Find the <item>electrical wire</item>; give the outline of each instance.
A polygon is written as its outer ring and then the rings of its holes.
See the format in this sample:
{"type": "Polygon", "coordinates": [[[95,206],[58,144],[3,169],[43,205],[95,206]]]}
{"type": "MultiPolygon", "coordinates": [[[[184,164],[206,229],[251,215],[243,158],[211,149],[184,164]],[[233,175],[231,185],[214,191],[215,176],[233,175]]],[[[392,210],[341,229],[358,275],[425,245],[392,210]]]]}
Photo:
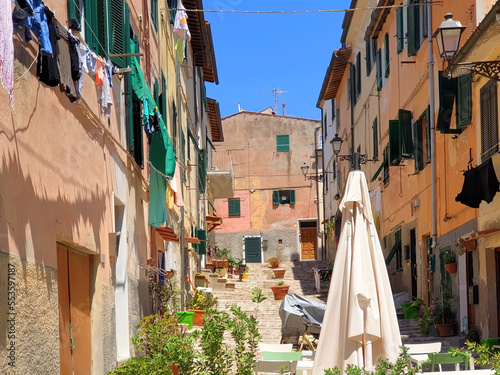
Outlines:
{"type": "MultiPolygon", "coordinates": [[[[315,13],[325,13],[346,12],[350,12],[372,10],[399,8],[403,8],[424,5],[419,3],[412,4],[407,4],[393,5],[357,8],[337,9],[315,10],[281,10],[283,11],[275,10],[227,10],[221,9],[215,10],[193,9],[163,8],[161,10],[176,11],[199,12],[214,13],[233,13],[256,14],[292,14],[315,13]]],[[[425,4],[434,5],[442,5],[443,1],[438,0],[425,4]]]]}

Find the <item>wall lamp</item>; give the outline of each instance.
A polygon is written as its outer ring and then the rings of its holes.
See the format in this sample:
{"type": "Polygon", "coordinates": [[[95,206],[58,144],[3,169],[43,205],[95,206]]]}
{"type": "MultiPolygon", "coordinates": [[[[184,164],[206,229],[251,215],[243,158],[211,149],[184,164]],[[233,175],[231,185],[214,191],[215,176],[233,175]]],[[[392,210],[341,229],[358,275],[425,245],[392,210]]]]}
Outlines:
{"type": "Polygon", "coordinates": [[[471,62],[453,63],[451,62],[456,55],[459,49],[461,35],[466,28],[459,21],[455,21],[451,18],[454,16],[450,13],[447,13],[444,17],[445,19],[437,29],[433,35],[437,42],[440,56],[449,63],[447,70],[449,79],[452,79],[451,68],[457,68],[456,71],[458,75],[464,75],[473,72],[489,78],[500,80],[500,61],[485,61],[471,62]]]}
{"type": "Polygon", "coordinates": [[[364,164],[369,161],[378,161],[374,159],[368,159],[368,154],[361,154],[358,152],[356,152],[351,155],[339,155],[343,141],[336,133],[335,136],[330,142],[331,146],[332,146],[333,152],[338,160],[341,161],[346,160],[352,163],[355,170],[360,170],[360,164],[364,164]]]}
{"type": "Polygon", "coordinates": [[[311,180],[316,181],[323,182],[324,178],[324,174],[328,173],[332,173],[333,174],[335,172],[327,172],[327,171],[320,174],[314,175],[307,175],[309,170],[309,166],[305,163],[303,163],[303,165],[301,167],[302,174],[304,175],[305,180],[311,180]]]}

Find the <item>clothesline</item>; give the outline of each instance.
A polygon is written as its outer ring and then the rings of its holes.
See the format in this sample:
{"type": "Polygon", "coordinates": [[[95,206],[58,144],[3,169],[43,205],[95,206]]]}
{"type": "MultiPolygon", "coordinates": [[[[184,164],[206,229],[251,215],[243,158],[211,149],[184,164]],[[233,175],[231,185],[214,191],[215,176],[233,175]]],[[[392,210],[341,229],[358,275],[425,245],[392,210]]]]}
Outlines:
{"type": "MultiPolygon", "coordinates": [[[[336,9],[314,10],[244,10],[218,9],[207,10],[205,9],[186,9],[186,11],[191,12],[222,13],[232,13],[255,14],[291,14],[324,13],[334,13],[362,11],[372,10],[400,8],[404,8],[424,5],[428,6],[438,5],[442,6],[443,1],[438,0],[436,1],[431,1],[425,4],[418,3],[408,4],[392,5],[369,7],[336,9]]],[[[182,10],[177,8],[169,8],[161,8],[161,10],[175,11],[182,10]]]]}

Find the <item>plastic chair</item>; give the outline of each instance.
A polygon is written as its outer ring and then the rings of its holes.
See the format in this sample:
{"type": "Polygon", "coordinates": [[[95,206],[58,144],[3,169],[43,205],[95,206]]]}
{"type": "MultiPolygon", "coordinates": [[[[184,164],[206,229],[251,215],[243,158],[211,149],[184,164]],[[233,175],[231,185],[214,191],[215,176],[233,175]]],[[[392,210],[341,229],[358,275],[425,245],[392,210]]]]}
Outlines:
{"type": "Polygon", "coordinates": [[[292,350],[293,344],[277,344],[263,343],[259,343],[259,351],[264,352],[291,352],[292,350]]]}
{"type": "Polygon", "coordinates": [[[254,374],[258,374],[263,372],[268,373],[284,374],[283,373],[295,374],[297,370],[297,361],[285,361],[280,361],[256,360],[254,364],[253,370],[254,374]]]}
{"type": "Polygon", "coordinates": [[[407,352],[410,356],[410,362],[418,366],[429,359],[428,354],[433,353],[439,353],[441,350],[442,342],[434,342],[430,343],[408,344],[403,345],[408,348],[407,352]]]}
{"type": "Polygon", "coordinates": [[[429,358],[431,361],[431,366],[433,373],[436,365],[440,366],[439,367],[439,371],[443,372],[441,365],[446,364],[455,364],[455,370],[460,372],[460,364],[464,364],[465,370],[468,370],[469,365],[469,361],[467,357],[460,355],[453,357],[448,353],[430,353],[429,358]]]}

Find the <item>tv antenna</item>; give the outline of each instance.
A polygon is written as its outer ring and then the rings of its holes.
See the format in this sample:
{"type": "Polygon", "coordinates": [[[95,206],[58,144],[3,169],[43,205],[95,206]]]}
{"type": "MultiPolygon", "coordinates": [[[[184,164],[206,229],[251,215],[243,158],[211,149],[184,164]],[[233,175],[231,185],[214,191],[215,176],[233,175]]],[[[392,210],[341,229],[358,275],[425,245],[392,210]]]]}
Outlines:
{"type": "Polygon", "coordinates": [[[281,91],[283,90],[273,88],[272,90],[262,90],[260,91],[268,92],[272,92],[274,96],[274,108],[276,113],[277,113],[278,103],[278,96],[284,93],[288,93],[288,91],[281,91]]]}

